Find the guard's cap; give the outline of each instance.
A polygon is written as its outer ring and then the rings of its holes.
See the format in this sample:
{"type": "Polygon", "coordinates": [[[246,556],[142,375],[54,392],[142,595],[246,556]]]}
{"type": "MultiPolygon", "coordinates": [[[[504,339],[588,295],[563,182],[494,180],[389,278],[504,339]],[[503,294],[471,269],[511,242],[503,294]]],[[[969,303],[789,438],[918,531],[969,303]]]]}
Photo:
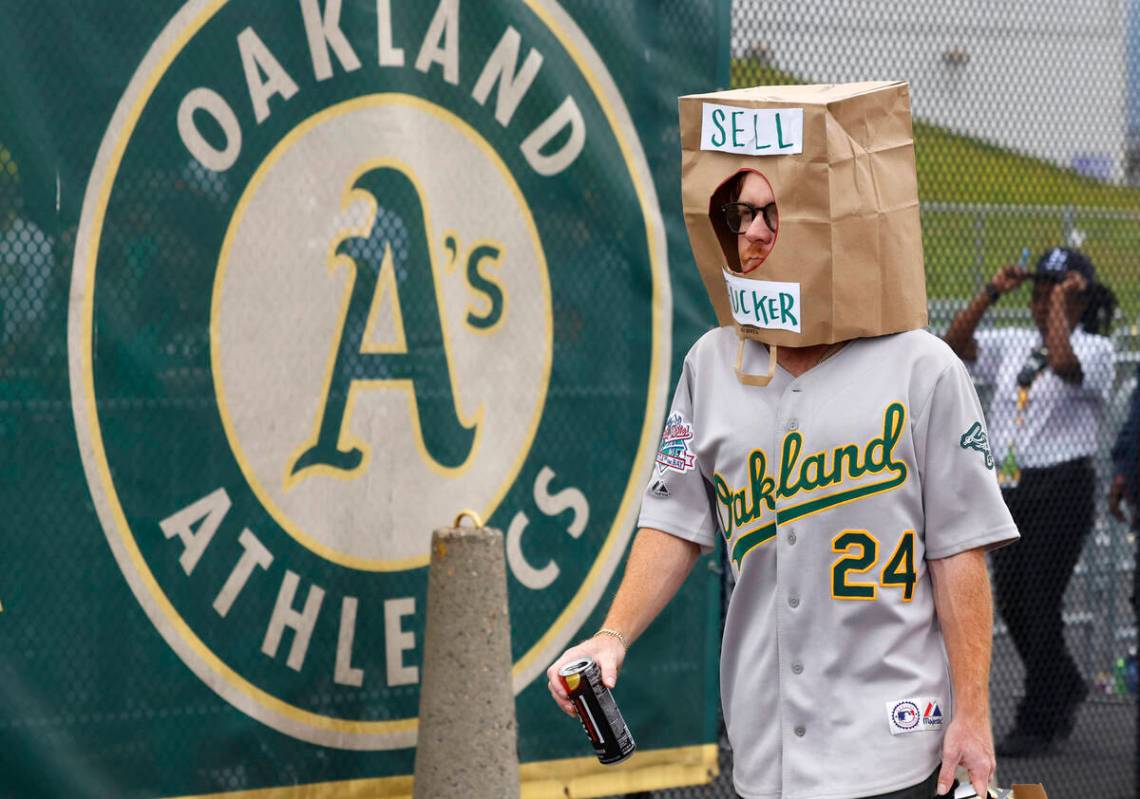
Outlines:
{"type": "Polygon", "coordinates": [[[1066,247],[1054,247],[1047,251],[1038,259],[1033,276],[1033,280],[1040,280],[1056,282],[1063,280],[1069,271],[1075,271],[1084,276],[1090,285],[1095,282],[1096,278],[1095,268],[1090,259],[1084,254],[1066,247]]]}

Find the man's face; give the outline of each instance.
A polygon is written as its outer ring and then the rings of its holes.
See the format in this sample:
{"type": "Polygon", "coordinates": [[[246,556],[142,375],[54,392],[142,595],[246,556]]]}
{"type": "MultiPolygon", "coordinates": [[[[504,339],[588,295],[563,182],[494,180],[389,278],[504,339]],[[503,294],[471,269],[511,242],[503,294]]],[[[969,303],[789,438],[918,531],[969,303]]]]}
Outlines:
{"type": "MultiPolygon", "coordinates": [[[[1048,328],[1050,315],[1052,311],[1054,292],[1062,291],[1060,281],[1048,279],[1039,279],[1034,282],[1032,295],[1030,301],[1030,308],[1035,324],[1043,336],[1048,328]]],[[[1071,329],[1087,304],[1086,299],[1079,293],[1073,292],[1067,294],[1065,298],[1065,315],[1071,329]]]]}
{"type": "MultiPolygon", "coordinates": [[[[770,253],[776,240],[776,232],[770,228],[764,214],[757,212],[748,227],[737,235],[738,253],[742,272],[746,273],[760,266],[770,253]]],[[[738,202],[747,203],[760,210],[776,201],[770,185],[764,177],[754,172],[748,172],[744,178],[738,202]]],[[[775,226],[778,231],[778,215],[774,215],[776,222],[775,226]]]]}
{"type": "Polygon", "coordinates": [[[1043,279],[1034,281],[1030,303],[1030,307],[1034,321],[1038,329],[1042,332],[1046,331],[1052,290],[1056,283],[1052,281],[1043,279]]]}

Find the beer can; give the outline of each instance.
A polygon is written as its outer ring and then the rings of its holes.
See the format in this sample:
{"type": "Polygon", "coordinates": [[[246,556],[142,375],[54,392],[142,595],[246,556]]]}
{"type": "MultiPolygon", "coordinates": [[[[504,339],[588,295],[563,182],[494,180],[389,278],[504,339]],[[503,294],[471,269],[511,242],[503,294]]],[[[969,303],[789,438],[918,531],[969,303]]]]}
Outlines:
{"type": "Polygon", "coordinates": [[[591,658],[585,657],[566,664],[559,671],[559,676],[577,712],[578,716],[600,762],[605,765],[617,764],[628,758],[635,750],[636,744],[617,706],[610,689],[603,684],[600,666],[591,658]]]}

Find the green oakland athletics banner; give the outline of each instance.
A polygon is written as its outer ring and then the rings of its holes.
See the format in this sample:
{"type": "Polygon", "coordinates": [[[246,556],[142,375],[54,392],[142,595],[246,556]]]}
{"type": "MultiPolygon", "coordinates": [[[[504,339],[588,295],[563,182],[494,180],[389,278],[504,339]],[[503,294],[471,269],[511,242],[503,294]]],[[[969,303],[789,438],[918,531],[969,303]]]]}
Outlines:
{"type": "Polygon", "coordinates": [[[615,770],[598,767],[579,728],[550,703],[543,670],[565,647],[597,627],[620,573],[682,355],[712,319],[681,226],[676,97],[727,83],[728,0],[192,0],[188,2],[43,0],[6,7],[0,30],[0,408],[0,443],[5,454],[0,582],[0,796],[407,795],[414,761],[430,534],[468,508],[504,532],[524,795],[592,796],[706,780],[715,763],[720,584],[716,557],[702,562],[672,605],[632,652],[617,696],[642,751],[615,770]]]}

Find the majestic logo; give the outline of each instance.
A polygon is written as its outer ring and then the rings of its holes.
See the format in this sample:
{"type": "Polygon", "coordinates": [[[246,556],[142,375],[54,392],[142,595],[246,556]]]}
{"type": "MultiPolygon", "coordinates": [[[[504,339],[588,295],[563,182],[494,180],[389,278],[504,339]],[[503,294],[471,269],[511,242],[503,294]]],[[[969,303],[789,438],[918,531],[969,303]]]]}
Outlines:
{"type": "Polygon", "coordinates": [[[983,455],[987,469],[994,469],[994,462],[989,445],[987,436],[980,422],[975,421],[967,431],[960,437],[960,445],[962,449],[973,449],[979,451],[983,455]]]}
{"type": "Polygon", "coordinates": [[[938,701],[928,701],[922,717],[923,725],[928,728],[935,728],[943,726],[944,718],[938,701]]]}
{"type": "Polygon", "coordinates": [[[663,475],[666,470],[672,470],[683,474],[695,467],[695,456],[689,449],[693,436],[692,425],[686,422],[680,413],[674,413],[667,419],[656,459],[658,473],[663,475]]]}
{"type": "MultiPolygon", "coordinates": [[[[505,531],[511,606],[528,610],[512,627],[516,692],[530,684],[591,614],[622,554],[645,482],[668,387],[669,301],[664,237],[649,170],[619,93],[584,35],[554,0],[523,0],[490,8],[457,0],[401,4],[300,0],[269,16],[253,0],[194,0],[178,13],[139,66],[106,133],[87,192],[76,248],[69,326],[72,391],[78,437],[94,502],[113,554],[142,608],[185,665],[240,711],[296,739],[344,749],[388,749],[414,745],[430,533],[469,508],[505,531]],[[619,337],[624,357],[611,370],[602,354],[619,337]]],[[[670,452],[692,467],[682,438],[670,452]]]]}

